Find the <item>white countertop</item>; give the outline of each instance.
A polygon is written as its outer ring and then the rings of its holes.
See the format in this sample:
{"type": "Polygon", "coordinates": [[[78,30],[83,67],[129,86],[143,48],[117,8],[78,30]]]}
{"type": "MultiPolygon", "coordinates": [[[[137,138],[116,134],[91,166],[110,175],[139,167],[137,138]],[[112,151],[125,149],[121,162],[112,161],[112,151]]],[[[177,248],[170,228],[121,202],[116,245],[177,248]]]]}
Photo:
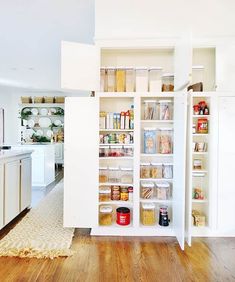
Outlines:
{"type": "Polygon", "coordinates": [[[1,160],[5,159],[19,156],[23,155],[30,154],[34,151],[32,150],[16,150],[13,149],[9,150],[1,150],[0,153],[0,160],[1,160]]]}

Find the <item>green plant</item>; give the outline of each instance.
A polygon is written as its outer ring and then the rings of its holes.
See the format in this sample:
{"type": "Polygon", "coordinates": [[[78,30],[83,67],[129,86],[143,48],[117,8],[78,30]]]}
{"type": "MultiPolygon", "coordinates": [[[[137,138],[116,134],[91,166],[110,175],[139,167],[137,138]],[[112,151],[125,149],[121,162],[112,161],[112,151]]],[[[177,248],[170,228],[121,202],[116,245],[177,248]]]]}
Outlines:
{"type": "Polygon", "coordinates": [[[49,142],[52,141],[48,138],[44,136],[39,136],[35,134],[33,134],[32,137],[33,142],[49,142]]]}
{"type": "Polygon", "coordinates": [[[60,108],[56,108],[56,113],[53,114],[55,115],[64,116],[64,109],[60,108]]]}
{"type": "Polygon", "coordinates": [[[23,119],[27,119],[31,114],[32,116],[32,114],[31,110],[27,110],[23,109],[20,113],[20,118],[23,119]]]}

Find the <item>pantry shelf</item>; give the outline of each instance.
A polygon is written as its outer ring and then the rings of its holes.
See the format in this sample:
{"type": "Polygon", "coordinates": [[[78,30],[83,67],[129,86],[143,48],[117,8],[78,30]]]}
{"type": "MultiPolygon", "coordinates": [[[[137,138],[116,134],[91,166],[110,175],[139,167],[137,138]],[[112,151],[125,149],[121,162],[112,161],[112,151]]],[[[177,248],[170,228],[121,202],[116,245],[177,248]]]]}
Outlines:
{"type": "Polygon", "coordinates": [[[110,182],[99,182],[99,185],[102,186],[129,186],[133,187],[133,184],[128,183],[124,183],[110,182]]]}
{"type": "Polygon", "coordinates": [[[141,120],[141,123],[148,123],[152,124],[157,123],[165,123],[163,124],[168,123],[174,123],[174,120],[141,120]]]}
{"type": "Polygon", "coordinates": [[[108,143],[103,144],[105,143],[100,143],[99,146],[113,146],[111,147],[116,146],[130,146],[134,147],[134,144],[132,143],[130,144],[118,143],[114,144],[108,143]]]}
{"type": "Polygon", "coordinates": [[[103,132],[132,132],[135,130],[133,129],[101,129],[98,131],[103,132]]]}
{"type": "Polygon", "coordinates": [[[159,182],[165,181],[168,182],[166,181],[171,182],[173,181],[173,179],[161,178],[158,179],[154,178],[141,178],[140,181],[148,181],[159,182]]]}
{"type": "Polygon", "coordinates": [[[98,202],[101,204],[110,204],[119,206],[126,205],[132,206],[133,204],[133,202],[129,201],[123,201],[119,200],[121,201],[112,201],[98,202]]]}
{"type": "Polygon", "coordinates": [[[209,118],[211,116],[209,115],[193,115],[193,118],[209,118]]]}
{"type": "Polygon", "coordinates": [[[208,155],[208,152],[191,152],[195,155],[208,155]]]}
{"type": "Polygon", "coordinates": [[[208,200],[206,199],[202,200],[192,199],[192,203],[208,203],[208,200]]]}
{"type": "Polygon", "coordinates": [[[196,136],[209,136],[209,133],[194,133],[191,135],[196,136]]]}
{"type": "Polygon", "coordinates": [[[99,157],[100,160],[133,160],[133,157],[99,157]]]}
{"type": "Polygon", "coordinates": [[[143,203],[154,203],[167,204],[171,204],[172,202],[172,200],[166,200],[152,199],[140,199],[140,202],[143,203]]]}
{"type": "Polygon", "coordinates": [[[195,173],[199,173],[197,174],[202,173],[207,173],[209,171],[205,170],[192,170],[193,175],[195,173]]]}
{"type": "Polygon", "coordinates": [[[143,154],[145,153],[141,154],[141,157],[172,157],[175,155],[173,154],[143,154]]]}

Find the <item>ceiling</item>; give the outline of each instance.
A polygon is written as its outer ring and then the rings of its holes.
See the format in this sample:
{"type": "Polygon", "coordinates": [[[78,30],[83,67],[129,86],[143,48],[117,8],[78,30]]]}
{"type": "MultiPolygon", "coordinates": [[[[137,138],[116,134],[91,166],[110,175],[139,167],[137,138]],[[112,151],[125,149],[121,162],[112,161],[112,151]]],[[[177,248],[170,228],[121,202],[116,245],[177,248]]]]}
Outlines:
{"type": "Polygon", "coordinates": [[[14,0],[8,1],[4,0],[0,0],[0,85],[4,86],[44,90],[60,90],[60,44],[61,40],[68,40],[87,43],[92,43],[94,35],[94,0],[37,0],[33,1],[27,0],[14,0]]]}

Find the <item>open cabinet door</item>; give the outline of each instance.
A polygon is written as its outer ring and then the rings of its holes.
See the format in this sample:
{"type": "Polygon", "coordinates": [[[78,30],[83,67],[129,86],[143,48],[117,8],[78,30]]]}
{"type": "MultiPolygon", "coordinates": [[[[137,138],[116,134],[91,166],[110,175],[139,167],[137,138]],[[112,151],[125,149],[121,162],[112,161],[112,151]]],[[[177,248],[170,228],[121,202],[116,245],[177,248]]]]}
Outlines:
{"type": "Polygon", "coordinates": [[[187,93],[177,93],[174,99],[174,172],[173,195],[173,226],[175,234],[182,250],[184,248],[185,220],[185,180],[186,172],[185,174],[186,164],[186,136],[187,102],[187,93]]]}
{"type": "Polygon", "coordinates": [[[99,48],[93,45],[83,44],[72,42],[62,41],[61,46],[61,87],[64,89],[82,90],[89,91],[99,91],[99,69],[100,59],[99,48]]]}
{"type": "Polygon", "coordinates": [[[97,97],[68,97],[65,102],[65,128],[64,161],[65,174],[64,181],[64,227],[74,227],[89,228],[97,225],[97,188],[98,178],[99,156],[98,152],[99,136],[99,101],[97,97]]]}
{"type": "Polygon", "coordinates": [[[186,34],[183,38],[179,39],[175,47],[174,54],[174,68],[175,78],[174,85],[175,91],[182,91],[187,90],[187,86],[191,83],[192,73],[192,53],[191,38],[190,34],[186,34]]]}

